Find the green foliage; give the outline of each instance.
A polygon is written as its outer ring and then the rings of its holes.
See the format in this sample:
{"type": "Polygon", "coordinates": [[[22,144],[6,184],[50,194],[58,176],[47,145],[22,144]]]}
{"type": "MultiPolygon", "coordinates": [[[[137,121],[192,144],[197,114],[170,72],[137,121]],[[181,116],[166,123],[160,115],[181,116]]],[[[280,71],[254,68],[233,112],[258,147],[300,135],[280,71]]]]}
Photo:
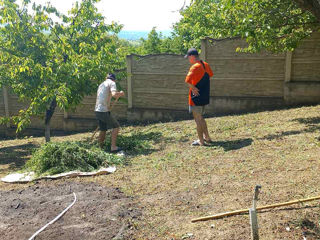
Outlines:
{"type": "Polygon", "coordinates": [[[73,170],[86,171],[86,172],[91,171],[98,169],[102,166],[117,165],[124,163],[124,157],[119,156],[105,152],[99,148],[95,146],[91,145],[87,143],[75,142],[70,142],[50,142],[43,145],[33,153],[31,158],[26,164],[26,169],[33,171],[38,175],[43,175],[56,174],[73,170]]]}
{"type": "MultiPolygon", "coordinates": [[[[122,148],[127,152],[131,154],[144,154],[150,151],[154,150],[153,145],[153,144],[158,142],[161,138],[162,134],[158,132],[151,132],[145,133],[138,131],[132,130],[130,134],[128,135],[119,135],[117,141],[117,145],[122,148]]],[[[106,147],[106,149],[110,149],[111,143],[110,139],[108,136],[105,141],[106,147]]]]}
{"type": "Polygon", "coordinates": [[[80,103],[84,96],[94,93],[99,83],[104,80],[107,72],[112,72],[125,66],[125,57],[118,54],[120,44],[116,35],[120,30],[122,26],[113,23],[109,25],[104,22],[104,18],[94,5],[99,0],[84,0],[75,4],[67,16],[62,14],[49,4],[45,6],[33,4],[30,11],[30,1],[24,1],[19,6],[16,0],[0,0],[0,86],[10,86],[13,92],[29,106],[21,110],[17,116],[11,117],[19,131],[27,125],[31,116],[43,116],[55,100],[58,107],[65,109],[73,108],[80,103]]]}
{"type": "Polygon", "coordinates": [[[124,41],[123,43],[125,46],[125,50],[126,48],[127,55],[132,53],[140,55],[157,54],[167,53],[176,54],[184,54],[186,50],[182,45],[182,38],[173,34],[173,35],[169,37],[165,37],[160,33],[157,32],[155,27],[149,32],[147,40],[142,38],[137,42],[136,41],[134,45],[128,41],[124,41]]]}
{"type": "Polygon", "coordinates": [[[158,34],[155,27],[149,32],[147,40],[142,39],[142,46],[147,54],[158,54],[162,51],[160,51],[161,39],[161,34],[158,34]]]}
{"type": "Polygon", "coordinates": [[[236,1],[232,0],[194,0],[192,4],[185,9],[181,11],[183,18],[173,27],[176,34],[182,37],[184,46],[188,47],[192,46],[200,48],[200,39],[208,36],[214,38],[241,37],[246,39],[248,43],[248,48],[243,50],[253,52],[265,49],[275,52],[291,50],[296,47],[301,40],[320,28],[320,22],[310,13],[299,8],[294,1],[288,0],[240,0],[236,1]]]}

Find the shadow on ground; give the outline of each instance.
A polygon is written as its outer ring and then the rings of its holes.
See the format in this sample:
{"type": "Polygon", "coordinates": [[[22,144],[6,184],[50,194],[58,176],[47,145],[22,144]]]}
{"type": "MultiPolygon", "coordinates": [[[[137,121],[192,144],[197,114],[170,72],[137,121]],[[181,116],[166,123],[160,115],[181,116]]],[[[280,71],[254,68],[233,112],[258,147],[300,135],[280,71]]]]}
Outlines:
{"type": "Polygon", "coordinates": [[[12,171],[16,171],[22,168],[31,155],[31,154],[35,148],[40,147],[36,145],[31,143],[27,143],[29,144],[26,144],[15,146],[6,147],[0,148],[0,174],[3,173],[7,173],[12,171]]]}
{"type": "Polygon", "coordinates": [[[27,143],[29,144],[26,144],[15,146],[6,147],[0,148],[0,165],[4,165],[9,164],[9,166],[8,170],[15,170],[22,167],[28,159],[28,156],[31,155],[32,151],[39,146],[36,145],[31,143],[27,143]]]}
{"type": "Polygon", "coordinates": [[[252,144],[253,140],[250,138],[244,138],[246,139],[241,139],[230,141],[214,141],[208,146],[211,147],[222,147],[226,152],[228,151],[242,149],[240,148],[246,147],[252,144]]]}
{"type": "MultiPolygon", "coordinates": [[[[283,131],[276,134],[269,134],[262,138],[259,138],[259,140],[268,140],[281,139],[286,136],[296,135],[306,133],[312,133],[320,130],[320,117],[312,117],[308,118],[300,118],[294,119],[291,121],[302,123],[300,124],[305,124],[306,128],[302,130],[294,131],[283,131]]],[[[320,142],[320,135],[318,139],[320,142]]]]}

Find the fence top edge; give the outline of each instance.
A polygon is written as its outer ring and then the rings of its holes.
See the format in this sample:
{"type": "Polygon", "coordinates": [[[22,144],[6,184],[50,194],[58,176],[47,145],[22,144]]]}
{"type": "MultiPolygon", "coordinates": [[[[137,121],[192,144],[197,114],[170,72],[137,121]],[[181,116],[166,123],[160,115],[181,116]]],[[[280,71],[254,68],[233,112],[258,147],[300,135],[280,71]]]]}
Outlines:
{"type": "Polygon", "coordinates": [[[157,56],[172,56],[183,57],[185,56],[181,54],[165,53],[161,53],[157,54],[149,54],[145,55],[131,54],[127,55],[127,57],[132,56],[143,58],[157,56]]]}

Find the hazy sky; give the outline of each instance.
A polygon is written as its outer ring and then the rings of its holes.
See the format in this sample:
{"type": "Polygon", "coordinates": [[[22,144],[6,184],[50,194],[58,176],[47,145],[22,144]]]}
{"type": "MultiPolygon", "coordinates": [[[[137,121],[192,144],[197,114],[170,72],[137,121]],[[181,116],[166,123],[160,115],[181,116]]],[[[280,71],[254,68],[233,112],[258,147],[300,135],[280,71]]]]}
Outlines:
{"type": "MultiPolygon", "coordinates": [[[[184,4],[185,0],[102,0],[97,5],[98,9],[105,16],[108,23],[115,21],[124,25],[123,30],[135,30],[150,31],[154,26],[159,30],[170,30],[173,23],[178,21],[180,19],[180,15],[178,11],[184,4]]],[[[72,4],[77,0],[51,0],[52,5],[56,7],[61,11],[65,13],[72,7],[72,4]]],[[[35,2],[43,4],[49,1],[47,0],[34,0],[35,2]]],[[[189,4],[190,0],[185,1],[189,4]]]]}

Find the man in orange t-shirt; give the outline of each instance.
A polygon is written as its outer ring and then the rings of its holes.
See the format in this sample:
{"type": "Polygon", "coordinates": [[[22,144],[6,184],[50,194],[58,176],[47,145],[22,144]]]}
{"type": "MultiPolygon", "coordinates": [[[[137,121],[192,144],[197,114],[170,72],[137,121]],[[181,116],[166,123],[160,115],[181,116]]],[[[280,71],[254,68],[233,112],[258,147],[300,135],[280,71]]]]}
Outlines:
{"type": "Polygon", "coordinates": [[[185,80],[186,83],[189,87],[189,112],[192,113],[196,123],[198,136],[199,139],[192,143],[193,146],[202,146],[212,142],[208,132],[206,121],[203,117],[205,105],[209,104],[210,94],[210,79],[213,75],[212,69],[210,68],[209,64],[199,59],[198,51],[194,48],[189,49],[185,58],[187,58],[192,65],[190,68],[185,80]]]}

